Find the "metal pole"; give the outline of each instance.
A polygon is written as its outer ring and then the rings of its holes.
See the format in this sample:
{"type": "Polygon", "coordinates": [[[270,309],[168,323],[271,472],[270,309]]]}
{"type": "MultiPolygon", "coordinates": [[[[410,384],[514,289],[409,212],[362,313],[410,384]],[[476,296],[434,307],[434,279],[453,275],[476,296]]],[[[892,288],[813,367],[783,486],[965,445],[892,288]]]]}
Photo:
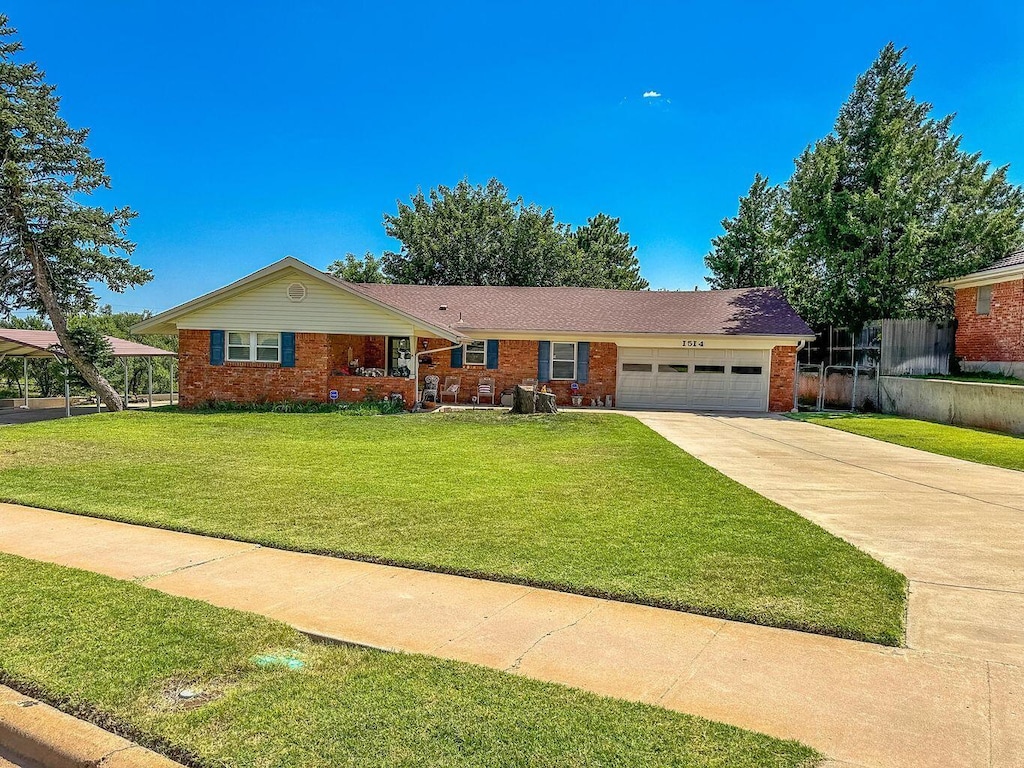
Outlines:
{"type": "Polygon", "coordinates": [[[152,365],[152,358],[151,356],[147,358],[148,368],[148,398],[149,408],[153,408],[153,388],[152,365]]]}
{"type": "Polygon", "coordinates": [[[66,417],[70,417],[71,413],[70,402],[69,369],[65,360],[64,367],[64,379],[65,401],[65,413],[66,417]]]}
{"type": "Polygon", "coordinates": [[[129,401],[129,374],[127,358],[122,358],[121,361],[124,368],[124,407],[127,408],[129,401]]]}
{"type": "Polygon", "coordinates": [[[24,355],[23,360],[24,377],[25,391],[25,408],[28,409],[29,407],[29,390],[28,367],[28,357],[24,355]]]}
{"type": "Polygon", "coordinates": [[[97,413],[101,413],[101,400],[99,390],[95,390],[96,398],[97,413]]]}
{"type": "Polygon", "coordinates": [[[169,372],[170,388],[169,401],[172,406],[174,403],[174,383],[175,357],[169,357],[169,372]]]}

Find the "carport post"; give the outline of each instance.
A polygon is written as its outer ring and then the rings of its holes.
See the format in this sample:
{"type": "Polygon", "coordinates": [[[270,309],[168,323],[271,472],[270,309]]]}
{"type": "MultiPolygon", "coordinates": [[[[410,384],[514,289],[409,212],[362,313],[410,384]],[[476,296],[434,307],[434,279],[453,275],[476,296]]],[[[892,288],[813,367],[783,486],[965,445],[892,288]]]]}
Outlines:
{"type": "Polygon", "coordinates": [[[153,384],[152,367],[153,365],[151,356],[147,358],[148,370],[148,400],[149,408],[153,408],[153,384]]]}
{"type": "Polygon", "coordinates": [[[175,359],[172,357],[169,358],[169,376],[170,388],[169,401],[172,406],[174,403],[174,377],[175,359]]]}
{"type": "Polygon", "coordinates": [[[23,358],[24,381],[25,389],[25,409],[29,408],[29,395],[28,362],[28,358],[26,354],[23,358]]]}
{"type": "Polygon", "coordinates": [[[70,401],[69,371],[66,360],[64,363],[64,379],[65,401],[65,413],[66,417],[70,417],[71,414],[70,401]]]}
{"type": "Polygon", "coordinates": [[[124,368],[125,379],[124,380],[124,407],[127,408],[129,401],[129,374],[127,358],[122,358],[121,361],[124,368]]]}
{"type": "Polygon", "coordinates": [[[99,390],[95,390],[95,392],[97,403],[96,402],[97,408],[97,413],[101,413],[101,400],[99,390]]]}

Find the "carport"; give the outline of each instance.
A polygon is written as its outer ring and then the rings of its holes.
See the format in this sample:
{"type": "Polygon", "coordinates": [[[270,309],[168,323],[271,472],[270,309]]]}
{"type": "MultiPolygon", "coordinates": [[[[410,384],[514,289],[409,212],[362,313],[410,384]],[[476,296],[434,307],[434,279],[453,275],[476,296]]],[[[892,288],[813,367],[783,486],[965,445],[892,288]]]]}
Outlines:
{"type": "MultiPolygon", "coordinates": [[[[63,363],[65,375],[64,387],[65,415],[71,416],[70,388],[68,378],[69,366],[56,332],[43,330],[0,329],[0,361],[10,358],[22,358],[23,364],[25,409],[29,407],[28,359],[33,358],[53,358],[63,363]]],[[[111,350],[111,356],[120,361],[125,369],[124,400],[127,408],[129,391],[129,378],[127,358],[143,358],[147,360],[148,378],[148,406],[153,406],[153,358],[168,358],[170,382],[170,403],[174,402],[174,377],[175,361],[177,356],[175,352],[115,337],[103,336],[111,350]]],[[[101,402],[97,393],[97,411],[101,410],[101,402]]]]}

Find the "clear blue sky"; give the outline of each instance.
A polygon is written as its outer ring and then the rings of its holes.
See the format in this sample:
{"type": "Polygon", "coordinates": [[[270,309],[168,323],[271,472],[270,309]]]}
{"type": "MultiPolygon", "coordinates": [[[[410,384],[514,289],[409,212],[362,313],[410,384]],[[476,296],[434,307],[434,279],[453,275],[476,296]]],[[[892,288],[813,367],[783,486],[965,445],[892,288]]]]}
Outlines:
{"type": "Polygon", "coordinates": [[[1024,184],[1024,12],[1020,3],[647,3],[629,2],[546,3],[162,2],[14,0],[5,6],[27,49],[59,87],[67,120],[92,129],[91,148],[106,160],[115,188],[102,202],[132,205],[140,214],[130,232],[138,244],[135,259],[155,272],[152,284],[110,300],[117,309],[162,309],[235,279],[289,253],[320,268],[348,252],[396,248],[383,232],[381,217],[419,188],[498,177],[514,194],[554,209],[559,219],[577,224],[600,210],[618,217],[638,247],[643,273],[655,287],[688,288],[703,282],[703,254],[757,171],[783,182],[802,148],[827,132],[856,77],[889,39],[909,48],[908,58],[919,66],[914,92],[942,113],[958,112],[955,129],[995,164],[1011,163],[1011,180],[1024,184]]]}

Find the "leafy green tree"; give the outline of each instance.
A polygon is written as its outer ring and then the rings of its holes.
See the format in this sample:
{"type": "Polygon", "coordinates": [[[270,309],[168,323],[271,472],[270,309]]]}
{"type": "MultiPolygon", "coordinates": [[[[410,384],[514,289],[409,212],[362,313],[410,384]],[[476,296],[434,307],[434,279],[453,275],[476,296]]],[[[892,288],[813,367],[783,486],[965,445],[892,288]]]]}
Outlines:
{"type": "Polygon", "coordinates": [[[784,287],[800,312],[811,322],[829,322],[857,328],[870,319],[948,313],[948,293],[933,287],[937,281],[965,274],[993,262],[1020,242],[1024,218],[1024,198],[1020,189],[1006,181],[1006,166],[994,169],[976,153],[966,153],[961,147],[961,137],[950,132],[953,116],[931,118],[932,106],[908,95],[915,69],[903,62],[904,51],[889,43],[867,72],[859,77],[851,95],[840,111],[832,133],[814,144],[799,157],[788,187],[794,237],[790,245],[795,266],[789,270],[784,287]]]}
{"type": "Polygon", "coordinates": [[[486,186],[472,186],[464,179],[452,188],[441,185],[425,194],[418,190],[409,204],[399,203],[397,214],[385,214],[384,221],[386,233],[403,243],[400,252],[384,252],[383,272],[395,282],[419,284],[482,285],[559,285],[561,273],[569,266],[574,254],[567,240],[565,228],[556,222],[552,211],[526,204],[521,198],[512,201],[504,185],[492,178],[486,186]]]}
{"type": "MultiPolygon", "coordinates": [[[[133,326],[151,316],[152,312],[113,312],[111,305],[105,305],[94,313],[78,315],[68,320],[72,329],[87,328],[98,334],[129,340],[166,350],[177,351],[178,339],[176,335],[152,334],[135,334],[130,330],[133,326]]],[[[148,384],[149,364],[144,358],[124,358],[115,362],[107,360],[100,367],[101,372],[111,381],[122,382],[127,368],[129,393],[140,395],[148,384]]],[[[154,390],[160,392],[170,391],[170,371],[166,364],[157,360],[153,366],[154,390]]]]}
{"type": "MultiPolygon", "coordinates": [[[[399,203],[397,213],[384,215],[386,233],[403,243],[400,252],[386,252],[381,259],[385,277],[397,283],[474,285],[547,286],[575,285],[635,289],[647,288],[647,282],[640,277],[635,245],[630,245],[628,234],[619,230],[619,220],[600,213],[576,230],[556,220],[553,211],[510,197],[506,188],[494,178],[485,186],[472,186],[465,179],[452,188],[440,186],[426,194],[417,192],[408,204],[399,203]]],[[[355,269],[360,264],[353,259],[354,264],[343,263],[339,267],[355,269]]]]}
{"type": "Polygon", "coordinates": [[[360,260],[354,254],[348,253],[343,260],[336,260],[329,265],[326,271],[334,276],[347,281],[359,283],[383,283],[388,281],[382,270],[382,261],[368,251],[360,260]]]}
{"type": "MultiPolygon", "coordinates": [[[[33,387],[40,397],[47,397],[56,395],[60,389],[63,372],[63,365],[52,358],[32,358],[27,361],[30,384],[30,391],[33,387]]],[[[7,391],[16,391],[16,397],[24,397],[23,381],[24,365],[20,358],[8,358],[0,362],[0,375],[5,379],[7,391]]],[[[0,321],[0,328],[27,330],[52,330],[49,324],[40,317],[30,315],[25,317],[13,316],[0,321]]]]}
{"type": "Polygon", "coordinates": [[[82,198],[110,184],[101,159],[93,157],[86,146],[88,131],[72,129],[59,114],[59,98],[36,64],[15,60],[22,48],[5,16],[0,15],[0,166],[0,315],[24,308],[47,315],[71,363],[112,411],[124,408],[120,397],[77,343],[68,326],[68,315],[92,310],[98,301],[92,287],[99,282],[117,293],[150,280],[151,273],[129,261],[134,245],[124,234],[134,212],[126,207],[108,211],[101,207],[85,205],[82,198]]]}
{"type": "Polygon", "coordinates": [[[635,255],[637,247],[630,244],[629,234],[619,229],[620,219],[600,213],[588,220],[587,224],[577,228],[570,235],[571,242],[579,252],[578,259],[580,272],[572,284],[590,287],[611,288],[627,290],[645,290],[649,288],[649,282],[641,277],[639,262],[635,255]]]}
{"type": "Polygon", "coordinates": [[[786,208],[786,191],[781,187],[771,185],[768,179],[757,173],[747,195],[741,198],[737,215],[721,221],[724,233],[712,239],[712,250],[704,259],[712,274],[709,282],[714,289],[778,285],[787,256],[788,224],[786,208]]]}

